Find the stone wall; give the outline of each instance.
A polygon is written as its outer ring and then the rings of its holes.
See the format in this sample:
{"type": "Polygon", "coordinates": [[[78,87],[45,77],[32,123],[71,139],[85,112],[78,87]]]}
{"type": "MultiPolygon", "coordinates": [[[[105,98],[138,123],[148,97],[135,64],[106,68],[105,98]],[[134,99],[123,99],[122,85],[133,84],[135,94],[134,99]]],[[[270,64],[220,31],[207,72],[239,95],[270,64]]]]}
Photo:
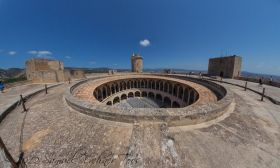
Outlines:
{"type": "Polygon", "coordinates": [[[27,61],[26,62],[26,75],[28,80],[33,82],[36,83],[52,83],[68,81],[70,79],[76,79],[85,78],[85,76],[84,71],[80,70],[64,70],[64,66],[63,62],[54,60],[42,59],[32,59],[27,61]]]}
{"type": "Polygon", "coordinates": [[[222,73],[224,78],[232,78],[240,76],[241,71],[242,59],[241,57],[237,56],[231,56],[227,57],[213,58],[209,59],[208,72],[209,75],[214,76],[220,76],[222,73]]]}

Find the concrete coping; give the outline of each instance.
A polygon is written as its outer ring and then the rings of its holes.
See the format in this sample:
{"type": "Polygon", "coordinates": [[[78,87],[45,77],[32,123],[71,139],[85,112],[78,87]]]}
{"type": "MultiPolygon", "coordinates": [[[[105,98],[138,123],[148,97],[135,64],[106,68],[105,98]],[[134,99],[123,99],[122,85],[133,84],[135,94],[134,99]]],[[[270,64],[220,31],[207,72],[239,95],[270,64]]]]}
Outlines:
{"type": "MultiPolygon", "coordinates": [[[[93,102],[81,99],[72,95],[73,91],[80,86],[87,83],[91,81],[96,81],[96,77],[95,79],[88,79],[70,86],[64,97],[69,106],[78,111],[87,115],[103,119],[116,121],[121,122],[125,122],[132,123],[142,121],[148,121],[165,122],[171,126],[178,126],[196,124],[208,121],[216,118],[220,116],[227,110],[230,105],[234,100],[233,94],[230,90],[226,90],[223,86],[217,84],[209,81],[208,80],[206,84],[217,90],[221,89],[225,93],[224,97],[216,101],[203,101],[203,94],[197,102],[189,106],[182,108],[143,108],[125,109],[104,105],[99,102],[93,102]]],[[[215,92],[201,85],[202,81],[197,82],[193,80],[192,85],[201,89],[207,90],[213,94],[215,92]]],[[[180,79],[176,79],[171,76],[167,78],[170,80],[181,81],[190,83],[190,81],[180,79]]],[[[147,77],[151,75],[140,74],[138,77],[143,77],[143,75],[147,77]]],[[[200,94],[199,90],[195,87],[194,89],[200,94]]],[[[166,78],[168,77],[158,76],[160,78],[166,78]]],[[[104,79],[104,77],[99,77],[99,79],[104,79]]],[[[127,78],[127,75],[121,77],[127,78]]]]}

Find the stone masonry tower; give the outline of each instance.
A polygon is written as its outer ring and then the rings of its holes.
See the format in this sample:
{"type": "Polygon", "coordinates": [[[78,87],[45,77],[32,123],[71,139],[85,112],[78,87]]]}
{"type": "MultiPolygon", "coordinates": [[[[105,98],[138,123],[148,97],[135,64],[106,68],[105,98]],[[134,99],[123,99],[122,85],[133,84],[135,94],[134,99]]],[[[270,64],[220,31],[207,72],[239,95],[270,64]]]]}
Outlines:
{"type": "Polygon", "coordinates": [[[131,57],[132,72],[141,73],[143,70],[143,59],[141,55],[139,54],[135,54],[133,53],[131,57]]]}

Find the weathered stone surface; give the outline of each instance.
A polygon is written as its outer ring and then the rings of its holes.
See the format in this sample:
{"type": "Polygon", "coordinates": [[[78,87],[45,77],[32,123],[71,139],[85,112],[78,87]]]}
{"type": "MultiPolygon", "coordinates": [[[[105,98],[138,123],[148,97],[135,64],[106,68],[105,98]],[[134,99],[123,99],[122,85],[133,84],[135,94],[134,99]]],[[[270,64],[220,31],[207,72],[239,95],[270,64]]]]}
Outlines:
{"type": "Polygon", "coordinates": [[[63,97],[71,85],[65,84],[49,90],[49,94],[38,94],[27,101],[26,105],[29,109],[27,113],[22,113],[21,107],[15,108],[0,124],[0,135],[15,160],[17,160],[21,149],[25,152],[24,158],[28,167],[33,168],[43,168],[48,167],[52,168],[103,167],[119,167],[123,168],[132,167],[196,167],[207,168],[214,167],[219,168],[230,167],[234,168],[238,167],[261,168],[265,167],[274,168],[280,166],[280,119],[279,106],[272,103],[266,99],[263,103],[259,101],[259,95],[250,91],[245,92],[242,88],[226,84],[222,84],[226,89],[231,91],[235,101],[235,108],[230,108],[221,116],[213,120],[194,125],[182,126],[170,126],[164,122],[142,121],[134,123],[115,122],[85,115],[69,107],[63,97]]]}

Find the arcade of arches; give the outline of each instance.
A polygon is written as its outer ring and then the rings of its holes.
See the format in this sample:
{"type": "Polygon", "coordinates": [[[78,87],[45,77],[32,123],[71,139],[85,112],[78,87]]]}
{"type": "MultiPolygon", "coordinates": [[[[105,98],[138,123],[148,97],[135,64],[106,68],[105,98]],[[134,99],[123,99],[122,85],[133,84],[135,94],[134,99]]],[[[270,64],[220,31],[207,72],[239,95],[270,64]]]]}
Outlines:
{"type": "Polygon", "coordinates": [[[184,107],[193,104],[197,99],[198,101],[199,96],[196,90],[191,87],[184,84],[173,81],[162,79],[146,79],[136,78],[134,79],[125,79],[113,81],[104,84],[96,88],[93,93],[96,99],[101,102],[108,105],[113,105],[120,102],[120,101],[128,99],[134,97],[145,97],[149,98],[153,100],[160,101],[166,105],[163,107],[171,108],[175,108],[184,107]]]}

